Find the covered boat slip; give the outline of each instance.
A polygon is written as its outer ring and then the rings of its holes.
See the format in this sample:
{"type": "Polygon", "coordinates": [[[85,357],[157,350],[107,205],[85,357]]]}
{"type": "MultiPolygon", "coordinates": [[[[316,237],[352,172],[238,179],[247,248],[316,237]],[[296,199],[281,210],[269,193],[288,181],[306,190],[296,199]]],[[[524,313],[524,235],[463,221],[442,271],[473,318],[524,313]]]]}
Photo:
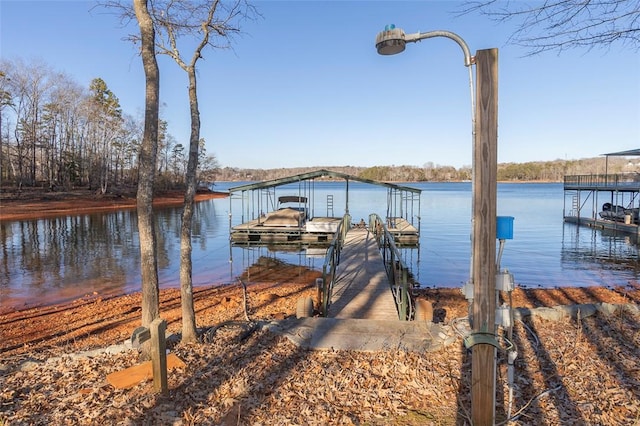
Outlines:
{"type": "Polygon", "coordinates": [[[236,187],[229,189],[232,206],[242,208],[241,222],[230,226],[231,245],[247,248],[266,246],[272,251],[305,250],[307,255],[314,249],[323,260],[322,277],[316,280],[317,291],[316,300],[308,296],[298,299],[296,317],[302,320],[301,326],[311,328],[304,332],[312,336],[310,346],[330,344],[334,346],[337,341],[360,348],[388,344],[391,340],[404,345],[407,336],[414,332],[418,344],[425,346],[424,330],[427,325],[421,322],[414,327],[405,327],[398,331],[397,324],[411,320],[417,315],[411,292],[415,282],[411,269],[404,261],[404,255],[419,247],[420,209],[421,190],[394,184],[377,182],[325,170],[236,187]],[[358,216],[371,209],[369,214],[353,223],[350,212],[350,185],[353,181],[379,186],[384,190],[365,189],[366,197],[359,197],[358,216]],[[326,184],[327,180],[344,180],[344,196],[336,196],[332,191],[343,189],[341,184],[326,184]],[[344,210],[336,214],[334,200],[345,201],[344,210]],[[380,208],[386,204],[386,215],[372,211],[380,208]],[[345,341],[341,330],[347,330],[350,338],[345,341]],[[322,190],[314,186],[322,181],[322,190]],[[322,318],[313,317],[316,310],[322,318]]]}
{"type": "MultiPolygon", "coordinates": [[[[636,236],[640,236],[639,228],[640,218],[640,173],[635,173],[578,175],[565,176],[564,183],[564,221],[601,229],[606,229],[636,236]]],[[[612,156],[640,156],[640,149],[607,154],[603,154],[607,157],[612,156]]],[[[608,171],[608,161],[604,170],[608,171]]]]}
{"type": "MultiPolygon", "coordinates": [[[[330,243],[342,220],[350,221],[349,201],[349,184],[354,181],[379,186],[386,189],[386,214],[388,231],[394,235],[398,244],[417,245],[419,240],[420,224],[420,198],[421,190],[404,186],[364,179],[342,173],[325,170],[320,170],[278,179],[254,183],[230,188],[230,238],[233,245],[268,244],[295,244],[316,246],[330,243]],[[333,194],[318,195],[315,184],[320,181],[344,181],[344,197],[337,197],[333,194]],[[241,216],[239,224],[233,225],[233,205],[241,204],[241,216]],[[345,202],[344,209],[339,212],[334,204],[334,198],[344,198],[345,202]]],[[[356,227],[364,227],[365,223],[352,225],[356,227]]]]}

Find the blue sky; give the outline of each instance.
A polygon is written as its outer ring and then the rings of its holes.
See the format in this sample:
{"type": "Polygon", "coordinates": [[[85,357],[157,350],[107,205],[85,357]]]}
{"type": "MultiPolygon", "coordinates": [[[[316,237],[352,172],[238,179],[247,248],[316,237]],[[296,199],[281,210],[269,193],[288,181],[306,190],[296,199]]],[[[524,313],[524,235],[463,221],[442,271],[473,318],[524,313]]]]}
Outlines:
{"type": "MultiPolygon", "coordinates": [[[[215,155],[222,166],[256,168],[403,165],[422,166],[427,163],[459,167],[472,164],[471,113],[468,77],[461,50],[452,40],[441,38],[410,44],[402,55],[379,56],[374,47],[376,34],[391,22],[408,33],[441,29],[458,33],[472,50],[499,48],[499,162],[521,162],[594,157],[610,152],[640,147],[640,53],[619,48],[547,53],[527,58],[523,49],[506,43],[513,28],[475,15],[455,17],[460,1],[319,1],[257,1],[262,18],[242,25],[245,34],[235,39],[233,50],[206,50],[198,66],[199,100],[202,122],[201,135],[207,142],[207,152],[215,155]]],[[[118,97],[125,112],[140,117],[144,103],[144,77],[141,62],[132,44],[122,38],[138,30],[135,24],[123,29],[116,17],[91,2],[0,0],[0,56],[5,59],[41,60],[56,71],[65,72],[87,88],[93,78],[101,77],[118,97]]],[[[169,132],[182,144],[188,144],[189,122],[186,74],[168,58],[160,59],[162,117],[169,122],[169,132]]]]}

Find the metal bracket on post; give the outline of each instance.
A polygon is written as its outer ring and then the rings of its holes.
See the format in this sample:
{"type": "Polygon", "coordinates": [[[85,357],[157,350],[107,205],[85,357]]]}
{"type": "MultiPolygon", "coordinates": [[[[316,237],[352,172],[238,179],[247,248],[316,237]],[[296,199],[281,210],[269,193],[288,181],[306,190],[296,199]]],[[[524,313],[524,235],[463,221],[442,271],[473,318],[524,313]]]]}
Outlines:
{"type": "Polygon", "coordinates": [[[495,334],[491,333],[478,332],[474,332],[469,335],[463,339],[464,344],[467,349],[470,349],[474,346],[478,344],[487,344],[496,347],[497,349],[501,349],[500,345],[496,338],[495,334]]]}
{"type": "Polygon", "coordinates": [[[133,348],[136,349],[140,349],[143,343],[149,340],[151,337],[149,328],[141,326],[136,328],[133,332],[130,340],[133,348]]]}

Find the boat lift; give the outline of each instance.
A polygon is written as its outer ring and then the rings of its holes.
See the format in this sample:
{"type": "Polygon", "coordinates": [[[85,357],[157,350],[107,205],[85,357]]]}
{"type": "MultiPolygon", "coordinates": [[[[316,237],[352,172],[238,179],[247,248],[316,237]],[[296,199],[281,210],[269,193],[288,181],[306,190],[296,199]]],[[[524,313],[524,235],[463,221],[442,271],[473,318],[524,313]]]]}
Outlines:
{"type": "Polygon", "coordinates": [[[396,239],[397,244],[416,247],[419,243],[420,223],[420,189],[361,178],[337,172],[322,169],[278,179],[253,183],[230,188],[230,214],[229,221],[231,242],[235,245],[268,244],[295,244],[328,246],[340,222],[350,213],[349,184],[354,181],[385,187],[387,191],[387,206],[386,217],[388,230],[396,239]],[[335,180],[340,179],[345,181],[345,203],[343,215],[333,217],[334,203],[333,195],[328,195],[325,203],[316,197],[315,182],[320,181],[335,180]],[[305,213],[299,220],[294,215],[285,216],[285,212],[279,212],[282,199],[295,202],[293,208],[305,213]],[[241,215],[240,224],[233,225],[233,205],[239,198],[241,203],[241,215]],[[287,184],[288,193],[284,197],[278,195],[278,191],[287,184]],[[297,194],[291,195],[291,186],[297,184],[297,194]],[[279,216],[276,221],[275,214],[279,216]],[[326,215],[321,214],[326,211],[326,215]]]}

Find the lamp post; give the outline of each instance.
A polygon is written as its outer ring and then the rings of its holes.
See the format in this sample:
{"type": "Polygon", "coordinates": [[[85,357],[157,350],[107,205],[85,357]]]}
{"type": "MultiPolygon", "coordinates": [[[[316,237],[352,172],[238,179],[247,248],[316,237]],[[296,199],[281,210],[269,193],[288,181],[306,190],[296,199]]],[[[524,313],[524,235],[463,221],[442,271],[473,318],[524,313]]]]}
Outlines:
{"type": "Polygon", "coordinates": [[[464,64],[469,70],[472,116],[472,217],[470,282],[473,286],[473,333],[466,342],[472,349],[472,421],[474,425],[493,425],[495,420],[495,398],[496,350],[495,327],[496,219],[497,179],[497,77],[498,49],[478,50],[473,58],[465,41],[455,33],[441,30],[408,34],[393,25],[389,25],[376,36],[376,47],[379,54],[390,55],[404,51],[407,43],[435,37],[445,37],[453,40],[462,48],[464,55],[464,64]],[[476,96],[474,100],[472,65],[476,65],[476,96]]]}

